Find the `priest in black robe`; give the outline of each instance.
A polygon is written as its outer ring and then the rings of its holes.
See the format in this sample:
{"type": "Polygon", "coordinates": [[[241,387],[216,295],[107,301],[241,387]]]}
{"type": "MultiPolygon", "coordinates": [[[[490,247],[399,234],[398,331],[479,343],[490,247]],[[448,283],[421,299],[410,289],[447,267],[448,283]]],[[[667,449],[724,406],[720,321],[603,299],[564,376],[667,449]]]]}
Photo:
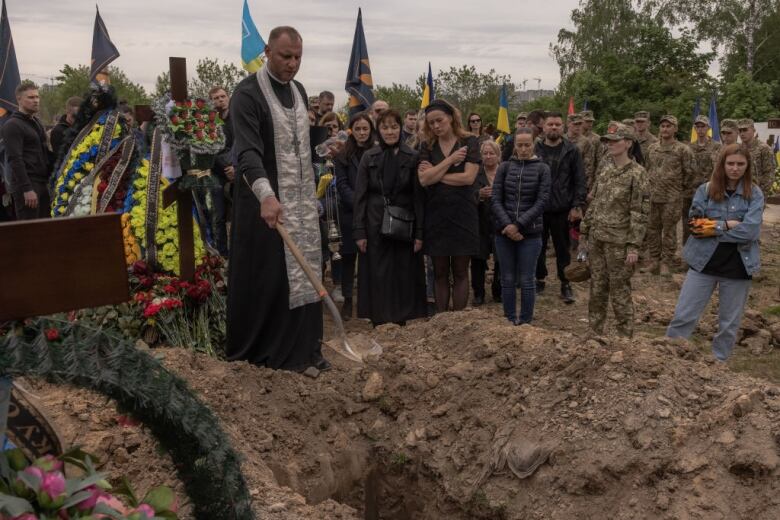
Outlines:
{"type": "Polygon", "coordinates": [[[269,368],[303,371],[312,366],[322,370],[330,366],[321,353],[323,321],[320,297],[312,287],[274,227],[282,222],[315,271],[321,271],[320,232],[310,146],[306,91],[301,84],[293,79],[299,69],[302,52],[302,40],[299,33],[291,27],[278,27],[271,32],[265,51],[267,60],[265,66],[239,83],[231,99],[230,112],[234,134],[234,153],[237,159],[238,168],[234,191],[234,210],[229,261],[227,309],[227,355],[229,360],[246,360],[269,368]]]}

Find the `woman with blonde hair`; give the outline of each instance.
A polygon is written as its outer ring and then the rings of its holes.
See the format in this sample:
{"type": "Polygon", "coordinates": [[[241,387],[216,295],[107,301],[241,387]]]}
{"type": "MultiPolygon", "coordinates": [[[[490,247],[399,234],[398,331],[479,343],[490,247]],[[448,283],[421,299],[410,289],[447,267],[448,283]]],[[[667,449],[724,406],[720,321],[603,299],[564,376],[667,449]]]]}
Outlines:
{"type": "Polygon", "coordinates": [[[478,306],[485,302],[485,281],[489,258],[492,253],[494,260],[494,273],[491,288],[493,300],[497,302],[501,301],[501,294],[499,265],[495,252],[495,242],[491,209],[492,186],[499,166],[501,151],[499,145],[491,139],[480,143],[480,153],[482,161],[475,183],[475,187],[478,191],[478,208],[480,241],[479,254],[472,257],[471,262],[471,282],[473,293],[473,305],[478,306]]]}
{"type": "Polygon", "coordinates": [[[432,257],[434,266],[436,308],[439,313],[449,309],[451,296],[453,310],[462,310],[467,306],[469,292],[468,275],[470,257],[479,253],[479,223],[476,192],[474,184],[481,162],[478,139],[462,128],[460,111],[444,100],[435,100],[426,107],[423,130],[424,140],[420,148],[420,160],[418,171],[420,182],[426,189],[424,251],[432,257]]]}
{"type": "Polygon", "coordinates": [[[673,318],[667,330],[667,336],[688,338],[692,334],[716,287],[719,292],[718,304],[719,325],[712,344],[713,355],[720,361],[725,361],[731,354],[740,325],[750,289],[752,278],[760,269],[759,242],[763,214],[764,196],[760,188],[752,183],[752,164],[750,151],[738,144],[730,144],[722,148],[710,181],[700,186],[695,193],[689,214],[691,234],[683,250],[684,259],[690,267],[682,287],[673,318]]]}

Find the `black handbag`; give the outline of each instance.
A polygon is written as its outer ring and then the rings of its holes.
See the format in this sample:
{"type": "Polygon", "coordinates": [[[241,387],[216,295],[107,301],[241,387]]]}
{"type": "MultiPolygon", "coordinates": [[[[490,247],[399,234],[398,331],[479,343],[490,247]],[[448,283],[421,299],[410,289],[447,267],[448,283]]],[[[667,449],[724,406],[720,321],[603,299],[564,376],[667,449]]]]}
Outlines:
{"type": "Polygon", "coordinates": [[[380,231],[381,236],[394,240],[410,242],[414,240],[414,228],[415,216],[414,211],[408,209],[400,206],[391,205],[389,200],[385,193],[382,174],[380,171],[379,180],[384,202],[384,208],[381,228],[380,231]]]}

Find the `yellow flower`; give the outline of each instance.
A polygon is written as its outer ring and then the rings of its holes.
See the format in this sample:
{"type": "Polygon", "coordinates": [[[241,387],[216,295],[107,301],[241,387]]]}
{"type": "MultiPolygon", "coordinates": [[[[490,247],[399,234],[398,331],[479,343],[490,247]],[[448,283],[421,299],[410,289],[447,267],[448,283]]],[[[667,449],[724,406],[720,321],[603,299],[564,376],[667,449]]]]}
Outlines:
{"type": "Polygon", "coordinates": [[[67,186],[72,189],[75,188],[76,184],[76,181],[74,180],[72,180],[68,182],[67,186]]]}

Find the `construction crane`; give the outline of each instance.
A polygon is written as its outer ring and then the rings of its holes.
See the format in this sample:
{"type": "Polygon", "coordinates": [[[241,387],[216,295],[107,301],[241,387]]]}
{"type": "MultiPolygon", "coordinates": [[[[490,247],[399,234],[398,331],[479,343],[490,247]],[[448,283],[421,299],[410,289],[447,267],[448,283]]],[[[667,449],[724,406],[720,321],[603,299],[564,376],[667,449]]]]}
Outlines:
{"type": "Polygon", "coordinates": [[[526,91],[526,85],[528,80],[527,79],[523,79],[522,81],[523,91],[526,91]]]}
{"type": "Polygon", "coordinates": [[[537,89],[538,91],[542,89],[540,89],[541,80],[542,82],[541,78],[533,78],[534,81],[537,81],[537,89]]]}

